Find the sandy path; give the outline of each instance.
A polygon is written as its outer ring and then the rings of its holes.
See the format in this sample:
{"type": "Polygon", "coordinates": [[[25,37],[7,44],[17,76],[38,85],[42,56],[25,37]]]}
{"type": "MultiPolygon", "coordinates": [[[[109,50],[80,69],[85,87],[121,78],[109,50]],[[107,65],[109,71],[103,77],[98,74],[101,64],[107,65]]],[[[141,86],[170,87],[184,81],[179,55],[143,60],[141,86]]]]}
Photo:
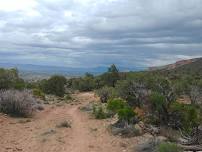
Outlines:
{"type": "Polygon", "coordinates": [[[19,151],[24,152],[128,152],[130,148],[131,143],[131,139],[124,139],[110,135],[106,129],[109,123],[109,120],[96,120],[91,118],[89,114],[80,110],[79,107],[83,106],[93,101],[97,100],[92,93],[81,93],[73,96],[79,101],[73,105],[55,106],[52,105],[46,106],[45,110],[36,114],[31,120],[30,122],[20,123],[21,119],[11,118],[4,115],[0,115],[0,152],[15,152],[19,151]],[[58,128],[55,126],[65,120],[71,121],[71,128],[58,128]]]}

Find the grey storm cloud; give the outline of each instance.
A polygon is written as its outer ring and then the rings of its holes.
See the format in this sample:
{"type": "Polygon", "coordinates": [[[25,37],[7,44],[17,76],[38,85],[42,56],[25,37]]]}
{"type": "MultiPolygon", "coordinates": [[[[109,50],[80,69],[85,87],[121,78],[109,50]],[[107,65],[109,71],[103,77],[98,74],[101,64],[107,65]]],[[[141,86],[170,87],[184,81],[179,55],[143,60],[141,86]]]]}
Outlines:
{"type": "Polygon", "coordinates": [[[1,4],[0,9],[0,62],[7,62],[49,65],[54,65],[70,67],[79,67],[83,66],[88,67],[105,66],[114,63],[123,66],[132,68],[139,67],[143,67],[166,64],[180,59],[184,59],[202,56],[202,0],[107,0],[15,0],[0,0],[1,4]]]}

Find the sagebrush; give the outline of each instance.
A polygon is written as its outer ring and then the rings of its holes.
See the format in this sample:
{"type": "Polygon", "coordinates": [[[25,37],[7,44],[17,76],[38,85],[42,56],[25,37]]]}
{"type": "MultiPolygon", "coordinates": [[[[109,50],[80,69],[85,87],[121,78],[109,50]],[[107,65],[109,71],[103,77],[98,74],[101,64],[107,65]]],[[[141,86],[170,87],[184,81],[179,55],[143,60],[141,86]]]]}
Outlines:
{"type": "Polygon", "coordinates": [[[35,99],[28,90],[19,91],[15,90],[8,90],[4,91],[0,91],[0,112],[1,112],[14,116],[19,116],[26,117],[31,116],[36,107],[37,103],[35,99]]]}

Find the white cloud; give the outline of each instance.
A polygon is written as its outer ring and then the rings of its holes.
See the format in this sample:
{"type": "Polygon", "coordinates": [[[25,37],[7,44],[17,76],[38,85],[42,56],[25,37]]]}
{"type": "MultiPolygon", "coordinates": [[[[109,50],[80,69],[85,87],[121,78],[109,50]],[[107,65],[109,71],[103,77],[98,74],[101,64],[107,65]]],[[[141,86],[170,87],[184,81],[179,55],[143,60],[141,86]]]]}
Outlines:
{"type": "Polygon", "coordinates": [[[31,9],[37,5],[37,4],[36,0],[0,0],[0,10],[7,11],[18,11],[27,10],[31,9]]]}
{"type": "Polygon", "coordinates": [[[11,57],[11,52],[7,57],[8,62],[16,62],[22,59],[26,62],[33,62],[37,55],[41,54],[40,64],[46,63],[62,65],[71,66],[75,63],[75,65],[90,66],[94,63],[98,66],[115,62],[121,65],[133,67],[137,65],[148,66],[154,58],[157,61],[153,64],[161,64],[173,61],[179,59],[175,56],[183,55],[192,57],[202,55],[202,20],[201,16],[202,12],[201,8],[202,4],[201,0],[117,0],[5,0],[0,0],[0,60],[4,58],[6,54],[5,51],[11,51],[19,55],[11,57]],[[164,56],[170,55],[175,57],[171,59],[165,59],[164,56]],[[45,61],[45,57],[51,59],[45,61]]]}

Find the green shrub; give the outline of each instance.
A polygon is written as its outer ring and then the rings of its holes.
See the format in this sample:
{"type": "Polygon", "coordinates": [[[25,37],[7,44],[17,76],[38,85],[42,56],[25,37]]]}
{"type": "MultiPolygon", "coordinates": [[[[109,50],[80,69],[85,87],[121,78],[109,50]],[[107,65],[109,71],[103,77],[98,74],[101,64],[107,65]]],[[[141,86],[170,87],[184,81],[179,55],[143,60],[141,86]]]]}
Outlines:
{"type": "Polygon", "coordinates": [[[84,91],[91,91],[97,87],[96,81],[93,75],[88,73],[86,73],[85,77],[79,78],[75,78],[68,80],[68,83],[71,88],[75,90],[84,91]]]}
{"type": "Polygon", "coordinates": [[[40,85],[43,91],[44,92],[48,94],[52,94],[57,96],[62,97],[64,96],[65,90],[66,78],[63,76],[56,75],[54,76],[53,76],[47,80],[42,80],[40,85]]]}
{"type": "Polygon", "coordinates": [[[13,88],[12,86],[13,89],[22,90],[26,88],[26,84],[23,79],[19,79],[13,83],[13,88]]]}
{"type": "Polygon", "coordinates": [[[79,87],[81,79],[82,78],[71,78],[73,79],[69,79],[67,82],[70,87],[75,90],[80,90],[80,85],[79,87]]]}
{"type": "Polygon", "coordinates": [[[168,124],[169,118],[169,111],[168,113],[169,107],[171,105],[167,104],[166,99],[164,96],[157,92],[152,92],[152,94],[150,96],[150,100],[152,107],[151,106],[154,115],[155,115],[157,119],[158,116],[158,120],[155,122],[159,122],[163,124],[168,124]]]}
{"type": "Polygon", "coordinates": [[[141,107],[146,99],[148,95],[147,90],[142,82],[139,82],[135,80],[121,80],[123,81],[118,81],[116,85],[116,89],[118,96],[127,101],[130,106],[136,106],[141,107]]]}
{"type": "Polygon", "coordinates": [[[164,77],[159,76],[159,78],[158,76],[155,80],[155,84],[152,89],[154,92],[158,92],[165,97],[165,100],[168,107],[170,103],[171,104],[174,101],[176,100],[176,95],[173,89],[173,87],[170,80],[164,77]]]}
{"type": "Polygon", "coordinates": [[[156,149],[156,152],[183,152],[183,150],[175,144],[174,143],[164,142],[160,144],[159,144],[156,149]]]}
{"type": "Polygon", "coordinates": [[[155,111],[161,112],[164,104],[165,104],[165,97],[160,94],[156,92],[153,92],[150,96],[150,100],[155,111]]]}
{"type": "Polygon", "coordinates": [[[176,128],[180,128],[189,133],[190,132],[191,132],[193,128],[199,125],[200,121],[200,112],[198,108],[196,106],[183,104],[175,102],[175,103],[172,104],[170,108],[171,118],[170,117],[171,122],[176,128]]]}
{"type": "Polygon", "coordinates": [[[43,100],[45,100],[45,94],[39,89],[33,89],[33,94],[34,96],[39,98],[43,100]]]}
{"type": "Polygon", "coordinates": [[[112,99],[108,101],[107,105],[107,109],[113,113],[118,113],[118,111],[125,108],[126,106],[127,108],[127,106],[126,102],[121,99],[115,98],[116,99],[112,99]]]}
{"type": "Polygon", "coordinates": [[[0,90],[3,89],[16,89],[21,90],[25,88],[25,83],[23,79],[19,78],[18,70],[16,69],[4,69],[0,68],[0,90]]]}
{"type": "Polygon", "coordinates": [[[109,113],[113,114],[111,115],[118,114],[118,119],[119,117],[120,122],[125,122],[129,124],[131,122],[132,118],[133,118],[137,115],[136,114],[130,106],[129,108],[129,106],[125,101],[121,99],[115,98],[116,99],[112,99],[108,101],[107,106],[107,110],[109,110],[109,113]]]}
{"type": "Polygon", "coordinates": [[[108,72],[105,73],[101,75],[101,78],[103,82],[106,86],[115,87],[116,82],[120,79],[119,71],[113,63],[108,69],[108,72]]]}
{"type": "Polygon", "coordinates": [[[151,114],[147,115],[144,119],[144,121],[146,124],[159,125],[160,124],[160,120],[158,116],[153,114],[151,114]]]}
{"type": "Polygon", "coordinates": [[[102,103],[106,103],[109,99],[114,98],[116,95],[114,88],[105,86],[105,87],[102,88],[96,91],[96,94],[99,96],[102,103]]]}
{"type": "Polygon", "coordinates": [[[83,91],[92,91],[95,87],[95,83],[93,78],[89,77],[84,77],[86,78],[81,79],[79,83],[78,90],[83,91]]]}
{"type": "Polygon", "coordinates": [[[132,108],[128,107],[124,107],[124,108],[119,110],[118,113],[119,120],[124,121],[128,123],[130,123],[131,119],[135,117],[136,115],[136,114],[133,110],[132,108]]]}
{"type": "Polygon", "coordinates": [[[25,117],[30,116],[37,105],[37,103],[36,101],[28,91],[7,90],[8,91],[1,91],[0,94],[0,112],[1,112],[12,115],[12,116],[16,116],[25,117]]]}

